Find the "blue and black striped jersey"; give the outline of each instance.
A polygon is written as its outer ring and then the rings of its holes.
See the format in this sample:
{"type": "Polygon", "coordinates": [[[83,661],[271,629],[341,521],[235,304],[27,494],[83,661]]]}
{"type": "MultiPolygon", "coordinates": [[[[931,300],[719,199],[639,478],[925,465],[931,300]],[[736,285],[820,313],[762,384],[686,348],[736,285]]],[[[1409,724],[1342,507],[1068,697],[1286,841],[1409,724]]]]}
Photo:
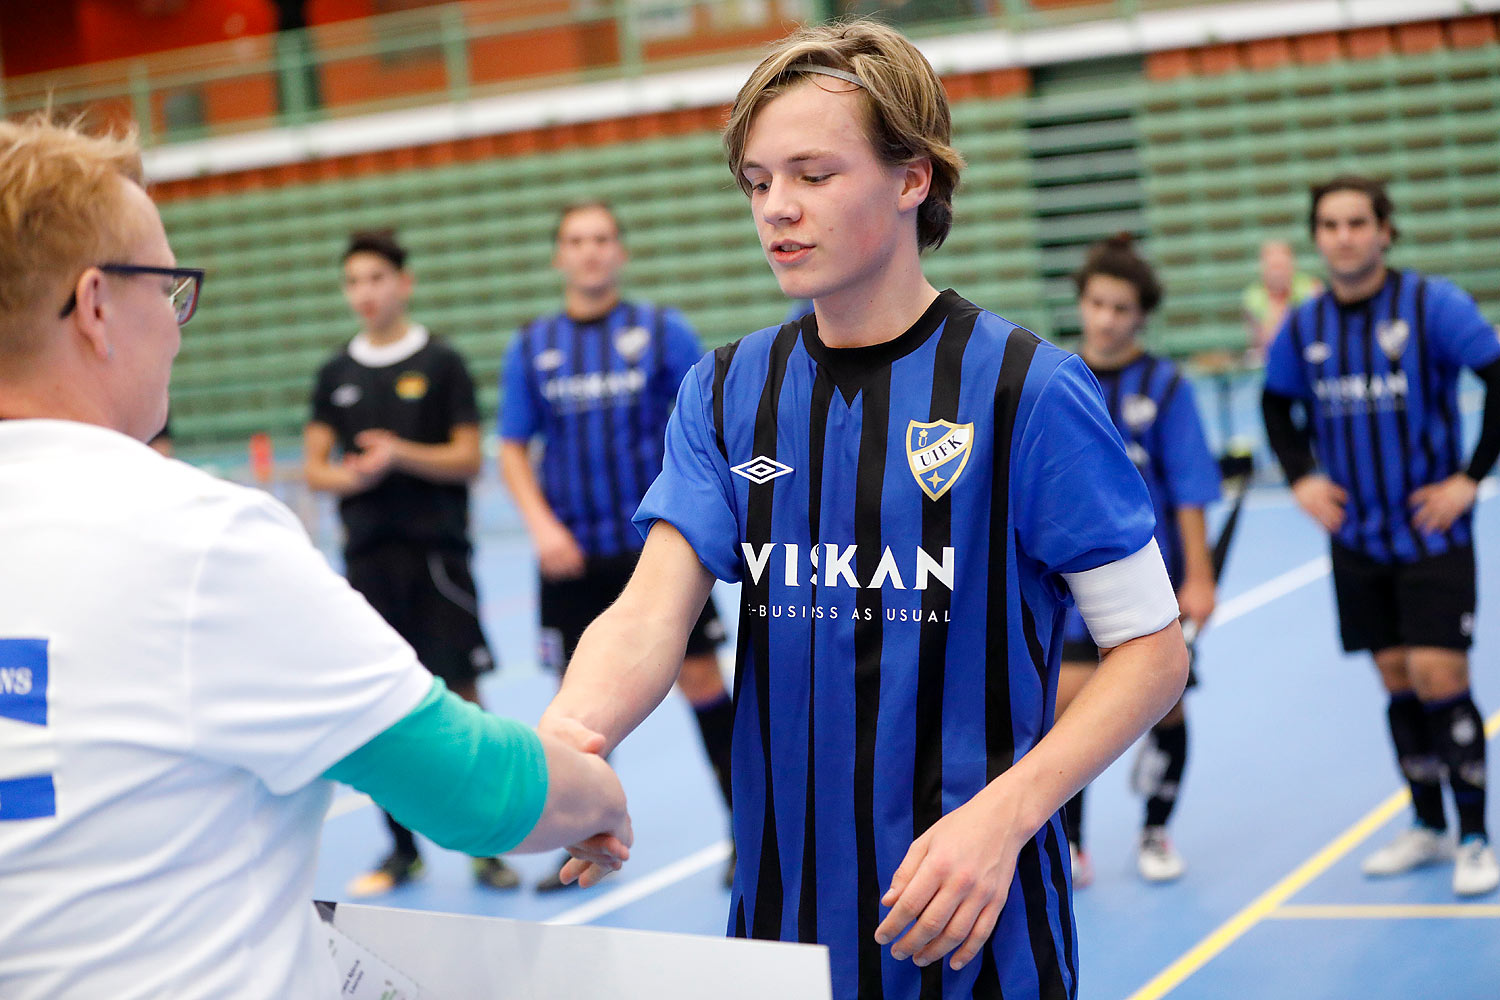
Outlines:
{"type": "Polygon", "coordinates": [[[603,317],[581,322],[562,314],[536,319],[518,331],[507,353],[501,377],[502,401],[498,428],[501,439],[524,442],[539,436],[544,446],[538,475],[545,498],[588,556],[608,557],[640,550],[642,542],[630,521],[643,495],[661,469],[664,432],[682,377],[702,355],[695,333],[678,312],[648,304],[622,302],[603,317]]]}
{"type": "Polygon", "coordinates": [[[1149,498],[1102,403],[1096,382],[1081,361],[948,291],[901,338],[873,347],[832,350],[818,340],[816,316],[758,332],[703,359],[685,379],[669,426],[665,467],[635,518],[644,532],[659,518],[676,526],[716,577],[742,582],[734,734],[734,827],[738,858],[729,929],[733,935],[827,944],[837,998],[1068,997],[1076,995],[1076,950],[1066,841],[1056,816],[1022,849],[1010,895],[983,955],[960,971],[896,961],[874,941],[881,896],[915,837],[973,796],[1035,745],[1052,723],[1066,589],[1060,574],[1094,568],[1130,555],[1150,543],[1154,523],[1149,498]]]}
{"type": "Polygon", "coordinates": [[[1376,295],[1358,302],[1341,303],[1328,291],[1293,310],[1267,352],[1266,390],[1305,402],[1317,461],[1329,477],[1349,493],[1346,518],[1335,540],[1380,562],[1411,561],[1472,544],[1472,516],[1465,514],[1443,533],[1422,533],[1412,526],[1410,496],[1418,488],[1463,470],[1458,381],[1462,367],[1480,368],[1500,359],[1500,339],[1468,295],[1446,280],[1393,269],[1376,295]]]}
{"type": "MultiPolygon", "coordinates": [[[[1220,497],[1220,471],[1207,445],[1192,388],[1174,361],[1145,353],[1120,369],[1091,369],[1098,380],[1112,420],[1125,441],[1127,453],[1145,481],[1156,514],[1156,538],[1174,587],[1180,586],[1185,570],[1183,545],[1177,514],[1180,508],[1203,508],[1220,497]]],[[[1076,609],[1069,610],[1066,631],[1068,640],[1079,641],[1089,639],[1085,624],[1076,609]]]]}
{"type": "Polygon", "coordinates": [[[1126,366],[1111,370],[1093,369],[1112,419],[1125,441],[1127,452],[1145,481],[1157,515],[1156,537],[1174,586],[1181,583],[1184,559],[1180,529],[1175,515],[1180,507],[1205,507],[1220,497],[1220,471],[1207,445],[1192,386],[1173,361],[1145,353],[1126,366]]]}

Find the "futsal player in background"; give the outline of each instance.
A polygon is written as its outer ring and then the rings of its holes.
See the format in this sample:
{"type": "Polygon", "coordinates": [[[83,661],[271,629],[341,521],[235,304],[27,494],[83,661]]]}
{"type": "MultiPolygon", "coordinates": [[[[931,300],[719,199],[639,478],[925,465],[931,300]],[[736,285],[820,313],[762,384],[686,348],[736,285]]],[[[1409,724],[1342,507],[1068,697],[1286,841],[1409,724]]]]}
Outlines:
{"type": "Polygon", "coordinates": [[[485,713],[443,689],[402,639],[326,564],[290,510],[263,492],[233,485],[157,455],[143,444],[165,424],[171,364],[196,307],[203,271],[179,266],[143,182],[139,151],[132,139],[92,137],[40,117],[0,123],[0,544],[8,569],[0,575],[0,996],[13,1000],[338,996],[341,986],[310,898],[332,778],[352,784],[440,843],[473,853],[548,849],[585,839],[608,866],[626,855],[631,833],[620,783],[577,732],[564,743],[485,713]]]}
{"type": "MultiPolygon", "coordinates": [[[[1205,506],[1219,498],[1219,469],[1207,446],[1191,385],[1171,360],[1147,353],[1140,339],[1147,318],[1161,302],[1162,290],[1151,266],[1136,253],[1128,235],[1095,243],[1075,278],[1082,331],[1081,355],[1101,385],[1111,419],[1126,443],[1126,451],[1147,485],[1156,515],[1156,535],[1183,617],[1201,629],[1215,607],[1215,583],[1205,524],[1205,506]]],[[[1137,760],[1133,784],[1146,798],[1144,822],[1138,843],[1137,869],[1150,882],[1169,882],[1183,875],[1185,863],[1166,832],[1187,763],[1188,745],[1184,701],[1180,700],[1151,730],[1137,760]]],[[[1068,610],[1056,713],[1061,716],[1098,666],[1098,650],[1076,608],[1068,610]]],[[[1092,881],[1092,865],[1083,847],[1083,789],[1063,809],[1070,843],[1075,888],[1092,881]]]]}
{"type": "Polygon", "coordinates": [[[1397,235],[1391,200],[1381,182],[1346,174],[1312,188],[1308,225],[1328,272],[1329,290],[1292,311],[1268,352],[1263,408],[1267,434],[1300,507],[1329,533],[1342,645],[1347,652],[1369,651],[1390,699],[1387,716],[1400,768],[1411,789],[1416,823],[1362,863],[1367,876],[1387,876],[1454,859],[1453,890],[1463,896],[1486,894],[1500,885],[1500,867],[1488,840],[1485,818],[1487,756],[1483,719],[1471,694],[1467,655],[1474,625],[1476,582],[1472,512],[1479,484],[1500,456],[1500,339],[1469,296],[1445,279],[1388,267],[1386,256],[1397,235]],[[1474,453],[1463,460],[1457,384],[1462,368],[1473,369],[1487,386],[1482,431],[1474,453]],[[1447,836],[1442,787],[1445,777],[1456,803],[1458,851],[1447,836]]]}
{"type": "MultiPolygon", "coordinates": [[[[639,557],[643,541],[630,520],[662,465],[664,431],[682,378],[703,353],[693,330],[678,311],[621,297],[620,279],[627,255],[619,222],[609,204],[590,202],[566,206],[556,224],[553,263],[564,279],[563,311],[531,321],[515,334],[503,364],[499,426],[501,474],[522,514],[538,558],[541,655],[543,666],[561,675],[586,627],[620,595],[639,557]],[[534,466],[532,446],[540,452],[534,466]]],[[[727,807],[733,706],[722,679],[716,649],[724,641],[724,628],[710,599],[690,633],[677,684],[693,708],[702,741],[727,807]]],[[[536,886],[540,892],[567,886],[554,871],[536,886]]],[[[726,886],[732,876],[733,857],[725,871],[726,886]]]]}
{"type": "MultiPolygon", "coordinates": [[[[319,370],[313,394],[312,415],[304,431],[305,479],[312,489],[336,494],[345,533],[344,555],[348,582],[415,648],[421,661],[459,696],[478,704],[477,678],[494,667],[478,616],[478,599],[470,568],[469,483],[481,470],[479,419],[472,381],[462,356],[407,315],[414,279],[406,265],[407,253],[390,231],[353,233],[342,262],[344,294],[362,330],[319,370]]],[[[394,847],[373,870],[352,881],[347,891],[358,898],[383,893],[421,874],[424,865],[412,832],[386,813],[394,847]]],[[[518,874],[498,857],[475,860],[475,880],[493,889],[518,887],[518,874]]]]}
{"type": "MultiPolygon", "coordinates": [[[[1182,693],[1188,663],[1170,582],[1154,537],[1151,502],[1083,362],[925,279],[919,254],[945,240],[962,159],[951,145],[948,105],[936,73],[911,43],[884,25],[858,22],[804,28],[774,48],[739,92],[724,136],[732,173],[746,192],[761,245],[785,295],[814,300],[812,316],[750,335],[700,361],[684,380],[667,432],[666,464],[636,514],[646,547],[623,596],[586,631],[542,727],[584,726],[616,745],[668,692],[685,639],[716,578],[742,582],[734,743],[734,826],[739,858],[728,925],[732,935],[828,945],[834,997],[1076,997],[1078,967],[1061,805],[1162,716],[1182,693]],[[1105,656],[1093,679],[1054,728],[1052,722],[1065,589],[1071,591],[1105,656]]],[[[566,874],[599,875],[580,860],[566,874]]]]}

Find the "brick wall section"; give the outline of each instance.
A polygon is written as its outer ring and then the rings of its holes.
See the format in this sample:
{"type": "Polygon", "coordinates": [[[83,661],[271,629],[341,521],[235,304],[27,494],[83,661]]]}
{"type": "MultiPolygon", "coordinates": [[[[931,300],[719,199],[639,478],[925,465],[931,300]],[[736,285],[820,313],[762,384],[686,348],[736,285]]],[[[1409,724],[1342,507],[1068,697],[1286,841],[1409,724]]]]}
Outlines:
{"type": "Polygon", "coordinates": [[[1441,47],[1468,48],[1500,41],[1500,16],[1487,14],[1462,17],[1444,21],[1430,21],[1320,33],[1148,53],[1146,60],[1146,76],[1157,82],[1191,75],[1213,75],[1243,70],[1265,70],[1290,63],[1317,64],[1342,59],[1374,58],[1391,53],[1425,53],[1441,47]]]}
{"type": "MultiPolygon", "coordinates": [[[[342,180],[385,173],[572,148],[586,148],[638,140],[722,129],[731,108],[724,106],[684,109],[468,138],[427,145],[384,150],[158,183],[152,189],[154,199],[164,202],[311,183],[342,180]]],[[[1014,67],[947,77],[944,82],[951,100],[990,99],[1025,94],[1031,77],[1026,69],[1014,67]]]]}

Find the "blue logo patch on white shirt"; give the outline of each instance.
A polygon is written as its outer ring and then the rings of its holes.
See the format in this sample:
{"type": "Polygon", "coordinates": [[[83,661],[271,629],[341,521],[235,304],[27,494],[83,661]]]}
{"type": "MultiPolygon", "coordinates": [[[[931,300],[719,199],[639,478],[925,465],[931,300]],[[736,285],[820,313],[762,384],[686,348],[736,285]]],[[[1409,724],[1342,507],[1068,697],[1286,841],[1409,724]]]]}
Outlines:
{"type": "MultiPolygon", "coordinates": [[[[31,725],[46,726],[48,711],[48,645],[45,639],[0,638],[0,717],[31,725]]],[[[56,815],[56,795],[52,774],[35,774],[0,780],[0,822],[42,818],[56,815]]]]}
{"type": "Polygon", "coordinates": [[[0,781],[0,821],[15,821],[50,817],[56,815],[56,793],[52,775],[37,775],[0,781]]]}
{"type": "Polygon", "coordinates": [[[47,639],[0,639],[0,717],[40,726],[47,725],[48,660],[47,639]]]}

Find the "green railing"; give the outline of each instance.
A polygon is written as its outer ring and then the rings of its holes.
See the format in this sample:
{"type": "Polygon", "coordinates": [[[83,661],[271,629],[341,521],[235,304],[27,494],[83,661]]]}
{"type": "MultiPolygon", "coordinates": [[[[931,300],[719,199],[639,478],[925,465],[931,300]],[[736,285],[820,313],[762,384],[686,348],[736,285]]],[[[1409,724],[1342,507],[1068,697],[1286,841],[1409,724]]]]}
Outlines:
{"type": "Polygon", "coordinates": [[[751,5],[735,0],[484,0],[432,7],[50,72],[0,80],[0,114],[13,115],[48,107],[63,113],[87,110],[97,121],[135,121],[147,145],[152,145],[525,90],[551,85],[636,76],[646,71],[719,63],[732,56],[748,57],[798,23],[851,14],[876,16],[923,36],[993,28],[1020,31],[1091,20],[1129,18],[1145,11],[1203,5],[1203,0],[810,0],[769,0],[751,5]]]}

